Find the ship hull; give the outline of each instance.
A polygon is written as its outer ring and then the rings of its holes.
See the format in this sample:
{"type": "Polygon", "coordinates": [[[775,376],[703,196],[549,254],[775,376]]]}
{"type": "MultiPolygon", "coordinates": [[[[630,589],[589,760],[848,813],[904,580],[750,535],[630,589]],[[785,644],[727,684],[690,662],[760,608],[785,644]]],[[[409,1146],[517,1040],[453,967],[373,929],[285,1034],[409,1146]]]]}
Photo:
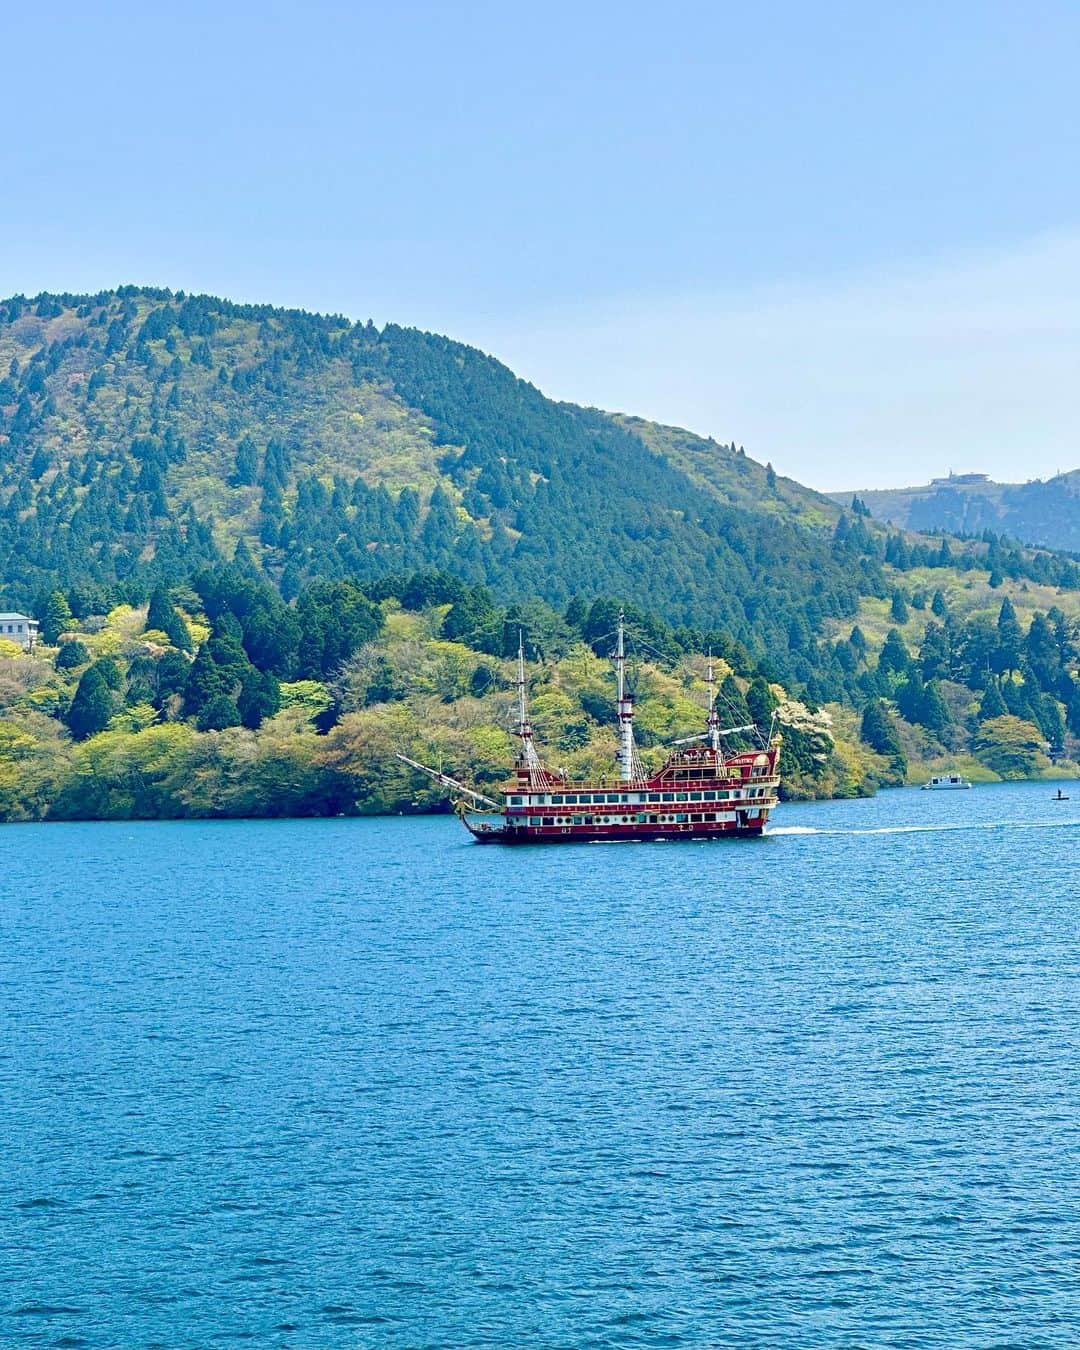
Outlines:
{"type": "Polygon", "coordinates": [[[476,842],[483,844],[520,845],[590,843],[640,843],[702,841],[724,839],[760,837],[764,832],[766,818],[739,823],[727,823],[713,827],[697,825],[675,825],[664,827],[583,827],[543,828],[495,826],[484,828],[465,823],[476,842]]]}

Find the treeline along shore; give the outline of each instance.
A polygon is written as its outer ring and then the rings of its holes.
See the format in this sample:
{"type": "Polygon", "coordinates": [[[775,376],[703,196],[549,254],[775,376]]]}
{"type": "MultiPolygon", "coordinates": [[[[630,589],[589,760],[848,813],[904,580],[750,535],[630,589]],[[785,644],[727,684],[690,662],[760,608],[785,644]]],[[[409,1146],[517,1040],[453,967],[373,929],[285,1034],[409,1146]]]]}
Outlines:
{"type": "MultiPolygon", "coordinates": [[[[394,757],[399,750],[484,787],[501,782],[512,759],[513,657],[523,634],[529,659],[533,723],[549,762],[579,777],[609,774],[615,746],[608,656],[619,606],[614,600],[574,601],[561,613],[540,599],[499,607],[484,586],[471,586],[442,571],[369,582],[317,582],[287,603],[242,552],[236,563],[202,569],[189,583],[156,587],[145,603],[94,604],[100,594],[55,591],[40,599],[40,638],[31,652],[0,636],[0,817],[5,821],[310,816],[446,810],[446,791],[411,772],[394,757]]],[[[790,690],[725,632],[675,626],[633,607],[628,610],[639,744],[646,764],[659,760],[673,739],[699,730],[704,710],[706,652],[717,658],[721,713],[727,726],[777,721],[783,736],[783,794],[788,797],[856,796],[913,779],[947,763],[984,780],[1073,772],[1080,726],[1075,627],[1061,612],[1033,613],[1025,626],[1008,598],[999,600],[995,617],[955,618],[939,591],[880,600],[857,621],[826,642],[840,679],[836,698],[823,701],[790,690]],[[883,640],[873,640],[879,617],[888,622],[883,640]]]]}
{"type": "Polygon", "coordinates": [[[858,794],[950,769],[981,779],[1074,772],[1080,734],[1080,562],[1065,553],[1023,547],[990,531],[966,539],[881,525],[858,498],[841,505],[777,473],[736,446],[634,418],[552,401],[492,357],[437,334],[144,287],[0,300],[0,611],[0,818],[8,820],[330,814],[445,809],[442,790],[415,779],[394,757],[398,750],[484,785],[501,781],[512,758],[508,659],[525,635],[537,730],[550,761],[576,774],[604,773],[614,749],[607,656],[619,606],[629,613],[640,743],[646,759],[702,724],[706,654],[717,657],[731,726],[777,718],[784,735],[783,792],[794,797],[858,794]],[[23,650],[33,621],[41,627],[36,646],[23,650]]]}

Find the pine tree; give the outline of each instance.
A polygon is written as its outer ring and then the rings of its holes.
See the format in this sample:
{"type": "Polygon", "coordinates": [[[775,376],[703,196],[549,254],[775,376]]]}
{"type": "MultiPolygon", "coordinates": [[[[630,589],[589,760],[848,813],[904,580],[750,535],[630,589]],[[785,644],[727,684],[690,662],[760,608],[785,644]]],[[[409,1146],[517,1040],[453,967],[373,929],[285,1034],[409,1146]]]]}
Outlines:
{"type": "Polygon", "coordinates": [[[250,435],[245,435],[237,447],[234,469],[229,481],[232,486],[250,486],[256,483],[258,476],[258,455],[255,443],[250,435]]]}
{"type": "Polygon", "coordinates": [[[890,611],[890,616],[893,623],[900,625],[907,624],[909,617],[909,611],[903,595],[899,590],[893,590],[890,611]]]}
{"type": "Polygon", "coordinates": [[[997,646],[994,656],[994,668],[1003,673],[1014,671],[1019,668],[1022,640],[1021,630],[1011,601],[1006,597],[1002,602],[997,622],[997,646]]]}
{"type": "Polygon", "coordinates": [[[199,731],[213,731],[241,725],[241,715],[236,702],[229,694],[221,693],[212,698],[200,712],[196,724],[199,731]]]}
{"type": "Polygon", "coordinates": [[[74,739],[82,741],[106,729],[113,712],[113,697],[98,664],[89,667],[82,676],[67,714],[67,724],[74,739]]]}
{"type": "Polygon", "coordinates": [[[984,722],[1006,715],[1008,711],[997,680],[991,680],[988,685],[981,701],[978,713],[978,722],[984,722]]]}
{"type": "Polygon", "coordinates": [[[760,675],[756,675],[749,685],[745,697],[745,702],[752,722],[757,726],[766,730],[769,728],[773,712],[777,705],[777,700],[765,679],[760,675]]]}
{"type": "Polygon", "coordinates": [[[919,720],[928,729],[940,739],[953,723],[952,715],[936,680],[932,680],[925,686],[919,720]]]}
{"type": "Polygon", "coordinates": [[[158,586],[151,596],[146,624],[146,629],[163,632],[169,639],[173,646],[183,651],[190,651],[192,646],[190,634],[185,623],[174,607],[164,586],[158,586]]]}
{"type": "Polygon", "coordinates": [[[878,672],[885,674],[891,673],[900,674],[906,673],[911,664],[911,659],[901,636],[897,630],[894,628],[889,630],[878,661],[878,672]]]}
{"type": "Polygon", "coordinates": [[[867,705],[863,714],[860,730],[861,739],[878,753],[888,758],[897,776],[901,778],[907,773],[907,763],[894,720],[881,699],[873,699],[867,705]]]}
{"type": "Polygon", "coordinates": [[[204,643],[187,672],[184,688],[184,716],[199,715],[205,707],[217,697],[226,692],[227,680],[212,658],[209,643],[204,643]]]}
{"type": "Polygon", "coordinates": [[[50,645],[55,645],[59,639],[60,634],[69,628],[73,620],[73,616],[67,600],[61,591],[53,591],[49,598],[41,622],[41,636],[43,641],[50,645]]]}

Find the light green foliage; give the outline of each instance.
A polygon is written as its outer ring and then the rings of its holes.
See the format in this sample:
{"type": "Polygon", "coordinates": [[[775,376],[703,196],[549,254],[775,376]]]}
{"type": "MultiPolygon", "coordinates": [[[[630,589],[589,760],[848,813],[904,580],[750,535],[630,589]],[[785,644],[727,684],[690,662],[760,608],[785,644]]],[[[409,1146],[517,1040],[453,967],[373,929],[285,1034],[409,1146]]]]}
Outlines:
{"type": "Polygon", "coordinates": [[[284,682],[280,684],[281,709],[300,708],[307,716],[312,717],[324,711],[332,705],[333,699],[324,683],[316,680],[302,680],[293,682],[284,682]]]}
{"type": "Polygon", "coordinates": [[[991,719],[981,724],[973,743],[974,749],[979,761],[1003,779],[1022,779],[1049,769],[1049,762],[1044,752],[1044,738],[1039,728],[1032,723],[1011,715],[991,719]]]}

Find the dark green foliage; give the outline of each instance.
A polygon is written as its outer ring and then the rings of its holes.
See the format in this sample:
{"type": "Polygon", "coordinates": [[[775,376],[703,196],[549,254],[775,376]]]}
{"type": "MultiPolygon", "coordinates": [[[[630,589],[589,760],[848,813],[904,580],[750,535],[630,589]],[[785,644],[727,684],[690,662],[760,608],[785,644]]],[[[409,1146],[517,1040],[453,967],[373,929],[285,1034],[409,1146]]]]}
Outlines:
{"type": "Polygon", "coordinates": [[[83,642],[77,639],[71,639],[61,645],[56,658],[56,667],[61,670],[71,670],[90,661],[90,653],[83,642]]]}
{"type": "Polygon", "coordinates": [[[997,681],[992,679],[987,685],[980,704],[978,715],[978,721],[985,722],[1006,715],[1008,710],[997,681]]]}
{"type": "Polygon", "coordinates": [[[320,582],[306,589],[297,600],[296,612],[300,627],[299,671],[302,676],[321,678],[329,674],[360,647],[365,642],[376,636],[382,624],[382,612],[357,587],[346,582],[320,582]]]}
{"type": "Polygon", "coordinates": [[[902,625],[908,622],[909,614],[908,607],[902,593],[898,590],[893,590],[890,611],[890,616],[893,623],[902,625]]]}
{"type": "Polygon", "coordinates": [[[769,728],[773,711],[777,706],[777,701],[766,681],[760,674],[752,679],[745,696],[745,701],[752,722],[764,730],[769,728]]]}
{"type": "Polygon", "coordinates": [[[184,693],[191,665],[178,650],[171,650],[164,653],[154,664],[154,691],[151,701],[159,710],[164,708],[170,699],[184,693]]]}
{"type": "Polygon", "coordinates": [[[490,594],[484,586],[470,588],[452,605],[443,622],[442,634],[449,639],[463,641],[476,648],[489,651],[493,654],[502,654],[502,615],[495,607],[490,594]]]}
{"type": "Polygon", "coordinates": [[[239,486],[255,485],[258,477],[258,453],[254,440],[248,435],[243,438],[237,447],[234,469],[229,481],[232,486],[239,486]]]}
{"type": "Polygon", "coordinates": [[[190,632],[169,598],[167,588],[160,586],[153,591],[150,600],[146,628],[165,633],[174,647],[183,651],[190,651],[192,646],[190,632]]]}
{"type": "Polygon", "coordinates": [[[83,740],[97,734],[105,729],[114,711],[114,696],[103,674],[102,663],[98,662],[88,668],[81,677],[67,715],[67,724],[75,740],[83,740]]]}
{"type": "Polygon", "coordinates": [[[738,684],[732,676],[728,675],[721,683],[717,695],[717,706],[722,722],[725,726],[745,726],[755,721],[748,704],[738,684]]]}
{"type": "Polygon", "coordinates": [[[188,717],[198,717],[207,706],[220,696],[230,692],[228,679],[213,657],[209,643],[205,643],[200,649],[185,676],[183,714],[188,717]]]}
{"type": "Polygon", "coordinates": [[[910,655],[899,632],[895,629],[890,629],[886,637],[878,662],[878,671],[883,674],[903,675],[909,670],[911,663],[910,655]]]}
{"type": "Polygon", "coordinates": [[[103,657],[95,661],[92,668],[99,673],[107,688],[114,692],[120,690],[123,686],[123,677],[119,664],[111,657],[103,657]]]}
{"type": "Polygon", "coordinates": [[[279,712],[281,700],[279,683],[271,673],[257,671],[253,666],[241,679],[241,686],[236,702],[241,722],[245,727],[256,729],[265,719],[279,712]]]}
{"type": "Polygon", "coordinates": [[[1022,635],[1015,611],[1007,597],[1002,603],[997,622],[997,645],[993,660],[994,669],[1000,672],[1007,672],[1019,669],[1022,641],[1022,635]]]}
{"type": "Polygon", "coordinates": [[[922,678],[926,680],[949,677],[952,666],[952,657],[950,637],[946,629],[931,620],[925,630],[919,656],[922,678]]]}
{"type": "Polygon", "coordinates": [[[940,739],[947,731],[953,720],[936,679],[925,684],[916,666],[910,672],[905,682],[897,688],[895,698],[898,709],[906,720],[923,726],[940,739]]]}
{"type": "Polygon", "coordinates": [[[906,772],[907,762],[899,738],[894,720],[882,700],[874,699],[868,703],[863,713],[859,735],[873,750],[889,759],[895,775],[901,780],[906,772]]]}
{"type": "Polygon", "coordinates": [[[201,731],[218,731],[241,725],[241,714],[236,701],[229,694],[219,693],[209,700],[199,713],[196,723],[197,729],[201,731]]]}
{"type": "Polygon", "coordinates": [[[47,644],[53,645],[58,641],[60,634],[70,627],[73,617],[69,604],[64,594],[59,591],[53,591],[49,596],[43,611],[39,615],[41,639],[47,644]]]}

